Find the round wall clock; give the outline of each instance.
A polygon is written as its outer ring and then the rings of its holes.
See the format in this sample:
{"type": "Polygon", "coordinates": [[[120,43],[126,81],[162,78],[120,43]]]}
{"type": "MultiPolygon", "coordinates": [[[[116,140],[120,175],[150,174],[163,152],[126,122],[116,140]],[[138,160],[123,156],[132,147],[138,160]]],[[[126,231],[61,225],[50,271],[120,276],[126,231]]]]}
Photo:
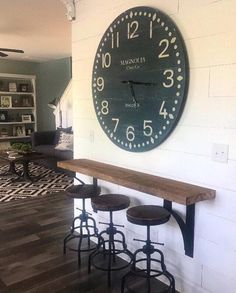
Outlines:
{"type": "Polygon", "coordinates": [[[100,42],[96,53],[93,67],[92,88],[94,106],[98,120],[102,128],[111,141],[121,148],[133,152],[141,152],[150,150],[158,146],[168,137],[175,127],[181,116],[186,101],[189,78],[189,69],[186,49],[180,32],[170,17],[158,10],[148,7],[134,7],[121,14],[113,21],[104,34],[100,42]]]}

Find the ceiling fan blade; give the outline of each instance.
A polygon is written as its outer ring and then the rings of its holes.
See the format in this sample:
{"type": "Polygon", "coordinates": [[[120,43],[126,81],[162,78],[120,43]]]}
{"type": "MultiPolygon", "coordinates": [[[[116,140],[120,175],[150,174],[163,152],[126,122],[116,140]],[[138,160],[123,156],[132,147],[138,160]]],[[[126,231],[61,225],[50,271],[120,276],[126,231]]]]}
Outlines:
{"type": "Polygon", "coordinates": [[[0,48],[0,51],[7,52],[23,53],[24,53],[24,51],[19,49],[15,49],[5,48],[0,48]]]}
{"type": "Polygon", "coordinates": [[[8,55],[4,53],[0,52],[0,57],[7,57],[8,55]]]}

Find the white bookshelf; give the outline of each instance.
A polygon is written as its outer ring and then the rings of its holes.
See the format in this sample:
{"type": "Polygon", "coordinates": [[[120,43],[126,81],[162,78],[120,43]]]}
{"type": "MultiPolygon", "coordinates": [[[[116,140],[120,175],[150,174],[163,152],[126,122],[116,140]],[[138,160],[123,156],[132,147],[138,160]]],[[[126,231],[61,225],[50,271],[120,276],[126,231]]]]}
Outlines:
{"type": "Polygon", "coordinates": [[[36,100],[36,77],[32,75],[28,75],[8,74],[0,73],[0,141],[25,139],[30,138],[30,135],[32,132],[37,130],[37,123],[36,100]]]}

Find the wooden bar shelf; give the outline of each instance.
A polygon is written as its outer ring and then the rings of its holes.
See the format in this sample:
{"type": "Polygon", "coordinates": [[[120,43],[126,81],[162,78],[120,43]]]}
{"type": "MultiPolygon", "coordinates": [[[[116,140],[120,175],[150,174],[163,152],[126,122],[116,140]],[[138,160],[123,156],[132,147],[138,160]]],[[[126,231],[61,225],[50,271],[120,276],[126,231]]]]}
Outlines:
{"type": "Polygon", "coordinates": [[[170,211],[172,215],[176,220],[181,230],[183,236],[185,251],[186,255],[193,257],[194,239],[194,226],[195,204],[200,201],[207,200],[215,198],[215,190],[175,180],[165,178],[128,169],[87,159],[73,159],[75,160],[62,161],[58,162],[58,167],[93,177],[95,185],[97,179],[106,181],[132,189],[158,197],[163,199],[163,206],[170,211]],[[180,215],[172,209],[172,202],[178,203],[186,206],[186,220],[184,221],[180,215]]]}

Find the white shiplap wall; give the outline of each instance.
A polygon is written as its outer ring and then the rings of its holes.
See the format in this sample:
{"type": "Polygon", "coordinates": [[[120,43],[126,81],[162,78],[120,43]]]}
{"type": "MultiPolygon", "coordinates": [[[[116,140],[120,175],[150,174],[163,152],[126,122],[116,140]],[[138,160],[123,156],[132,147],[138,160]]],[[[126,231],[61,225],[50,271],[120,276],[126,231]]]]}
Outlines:
{"type": "MultiPolygon", "coordinates": [[[[73,121],[75,137],[75,158],[87,158],[180,180],[216,189],[217,195],[216,200],[201,202],[196,205],[195,244],[194,259],[190,258],[184,255],[183,243],[180,231],[174,220],[158,229],[153,229],[153,239],[165,242],[164,252],[168,269],[176,276],[177,288],[180,292],[195,293],[226,293],[236,293],[236,287],[236,153],[236,29],[235,25],[236,5],[236,0],[90,0],[78,0],[77,5],[77,18],[73,25],[72,41],[73,59],[73,121]],[[172,17],[182,33],[186,43],[190,64],[190,85],[188,98],[185,110],[178,125],[170,137],[160,147],[145,153],[132,153],[124,151],[113,145],[103,132],[97,122],[92,100],[91,81],[94,56],[101,37],[114,18],[127,9],[141,5],[159,8],[172,17]],[[211,152],[213,143],[220,143],[229,145],[229,158],[228,163],[222,163],[211,160],[211,152]]],[[[104,192],[119,192],[130,196],[133,204],[147,203],[158,204],[162,201],[149,195],[139,193],[116,185],[100,182],[104,192]]],[[[131,242],[133,237],[141,237],[143,231],[126,221],[124,211],[115,214],[116,223],[125,223],[128,244],[133,250],[140,244],[131,242]]],[[[183,206],[175,204],[174,206],[179,212],[184,214],[183,206]]],[[[98,213],[95,217],[101,219],[106,214],[98,213]]],[[[91,183],[91,178],[82,177],[91,183]]]]}

